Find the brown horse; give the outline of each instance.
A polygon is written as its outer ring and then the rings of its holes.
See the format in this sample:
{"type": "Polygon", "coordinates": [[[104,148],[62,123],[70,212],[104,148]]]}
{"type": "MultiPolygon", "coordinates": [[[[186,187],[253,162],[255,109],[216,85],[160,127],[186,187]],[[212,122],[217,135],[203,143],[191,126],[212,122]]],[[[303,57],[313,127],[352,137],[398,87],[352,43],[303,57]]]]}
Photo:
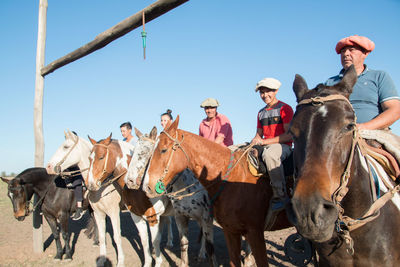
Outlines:
{"type": "MultiPolygon", "coordinates": [[[[231,150],[197,135],[178,129],[179,115],[169,128],[160,133],[159,140],[149,164],[148,170],[143,181],[143,189],[152,197],[160,195],[155,191],[162,192],[164,186],[168,187],[175,176],[186,168],[191,170],[207,190],[213,203],[213,212],[216,219],[223,229],[229,252],[231,266],[240,266],[240,254],[241,236],[245,236],[250,245],[255,259],[258,266],[268,266],[266,247],[264,237],[264,224],[272,191],[268,177],[254,177],[248,169],[246,157],[242,152],[231,152],[231,150]]],[[[285,213],[281,211],[272,230],[282,229],[290,226],[285,213]]]]}
{"type": "Polygon", "coordinates": [[[387,189],[376,190],[373,177],[369,175],[367,162],[362,154],[362,141],[358,136],[355,114],[348,98],[357,79],[357,75],[353,66],[345,73],[341,82],[333,86],[318,85],[315,89],[309,90],[303,78],[297,74],[293,86],[298,104],[290,130],[294,140],[294,160],[297,184],[288,211],[299,233],[312,241],[319,255],[319,265],[324,266],[400,266],[400,253],[399,249],[400,239],[400,219],[399,204],[395,205],[396,194],[393,186],[388,195],[384,195],[376,201],[375,195],[383,194],[387,189]],[[395,194],[395,198],[388,202],[379,210],[374,206],[384,199],[391,194],[395,194]]]}

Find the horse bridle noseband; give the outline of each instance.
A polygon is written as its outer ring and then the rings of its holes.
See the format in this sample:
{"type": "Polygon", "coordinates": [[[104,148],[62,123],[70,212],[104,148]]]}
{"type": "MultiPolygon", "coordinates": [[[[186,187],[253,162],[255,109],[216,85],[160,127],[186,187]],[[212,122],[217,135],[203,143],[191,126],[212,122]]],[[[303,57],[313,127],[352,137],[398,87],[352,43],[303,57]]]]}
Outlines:
{"type": "MultiPolygon", "coordinates": [[[[377,218],[380,214],[380,208],[384,206],[385,203],[393,197],[396,192],[400,191],[400,185],[398,185],[386,193],[378,199],[376,199],[376,195],[375,188],[372,184],[373,178],[371,169],[367,159],[365,157],[362,139],[359,134],[356,126],[351,130],[353,131],[352,144],[349,158],[345,169],[341,177],[340,184],[331,197],[332,201],[338,209],[338,218],[336,222],[336,231],[344,240],[348,247],[347,251],[350,255],[354,255],[354,247],[353,249],[354,242],[350,235],[350,231],[354,230],[377,218]],[[374,201],[369,209],[364,214],[361,218],[355,219],[344,215],[344,210],[341,205],[341,202],[349,190],[348,185],[353,160],[356,146],[358,146],[362,154],[367,161],[368,171],[370,178],[374,201]]],[[[326,101],[343,100],[348,103],[354,112],[354,110],[348,98],[347,98],[342,95],[337,94],[333,95],[329,95],[324,97],[316,97],[300,101],[297,106],[310,104],[314,106],[322,106],[326,101]]],[[[354,114],[354,125],[356,125],[356,117],[354,114]]]]}
{"type": "Polygon", "coordinates": [[[168,173],[170,164],[171,164],[174,152],[179,148],[182,150],[185,155],[189,164],[190,160],[186,152],[181,145],[183,143],[184,139],[184,135],[182,133],[182,139],[180,142],[178,139],[178,132],[176,129],[176,138],[174,138],[166,132],[162,131],[159,135],[164,134],[170,139],[174,142],[171,149],[172,149],[171,153],[166,166],[164,169],[162,176],[158,180],[155,187],[155,192],[158,194],[164,194],[166,190],[166,188],[163,181],[168,173]]]}

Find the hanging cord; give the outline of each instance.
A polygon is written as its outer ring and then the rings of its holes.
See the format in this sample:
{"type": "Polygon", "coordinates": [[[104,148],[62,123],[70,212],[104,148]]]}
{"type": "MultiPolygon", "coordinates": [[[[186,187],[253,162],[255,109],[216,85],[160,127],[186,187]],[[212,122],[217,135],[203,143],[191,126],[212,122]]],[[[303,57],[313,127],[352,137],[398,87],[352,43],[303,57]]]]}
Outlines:
{"type": "Polygon", "coordinates": [[[143,45],[143,51],[144,61],[146,58],[146,40],[147,34],[145,30],[145,15],[143,11],[142,13],[142,18],[143,32],[142,30],[141,34],[143,45]]]}

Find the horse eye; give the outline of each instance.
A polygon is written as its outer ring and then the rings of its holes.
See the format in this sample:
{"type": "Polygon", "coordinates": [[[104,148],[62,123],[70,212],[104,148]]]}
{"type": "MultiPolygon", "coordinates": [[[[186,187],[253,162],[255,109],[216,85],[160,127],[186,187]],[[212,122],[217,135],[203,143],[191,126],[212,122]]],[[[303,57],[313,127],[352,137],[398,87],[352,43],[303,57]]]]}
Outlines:
{"type": "Polygon", "coordinates": [[[162,155],[164,153],[168,150],[166,149],[162,149],[161,152],[162,155]]]}
{"type": "Polygon", "coordinates": [[[355,123],[351,123],[346,126],[346,127],[348,131],[350,131],[354,129],[356,125],[355,123]]]}
{"type": "Polygon", "coordinates": [[[98,160],[103,160],[105,158],[102,156],[98,158],[100,159],[98,160]]]}
{"type": "Polygon", "coordinates": [[[64,149],[68,149],[70,147],[66,145],[65,144],[64,149]]]}

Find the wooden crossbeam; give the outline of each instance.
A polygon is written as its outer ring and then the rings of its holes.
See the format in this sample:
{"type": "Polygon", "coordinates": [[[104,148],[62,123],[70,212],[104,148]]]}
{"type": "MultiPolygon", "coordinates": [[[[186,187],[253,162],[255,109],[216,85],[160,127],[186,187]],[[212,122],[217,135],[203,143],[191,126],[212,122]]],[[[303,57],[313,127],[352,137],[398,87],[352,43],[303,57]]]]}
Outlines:
{"type": "Polygon", "coordinates": [[[142,17],[143,11],[146,18],[147,23],[186,2],[190,0],[159,0],[133,15],[129,17],[107,30],[100,34],[92,41],[62,57],[52,62],[41,69],[41,75],[45,76],[59,68],[83,57],[97,50],[102,48],[108,44],[138,27],[142,26],[142,17]]]}

